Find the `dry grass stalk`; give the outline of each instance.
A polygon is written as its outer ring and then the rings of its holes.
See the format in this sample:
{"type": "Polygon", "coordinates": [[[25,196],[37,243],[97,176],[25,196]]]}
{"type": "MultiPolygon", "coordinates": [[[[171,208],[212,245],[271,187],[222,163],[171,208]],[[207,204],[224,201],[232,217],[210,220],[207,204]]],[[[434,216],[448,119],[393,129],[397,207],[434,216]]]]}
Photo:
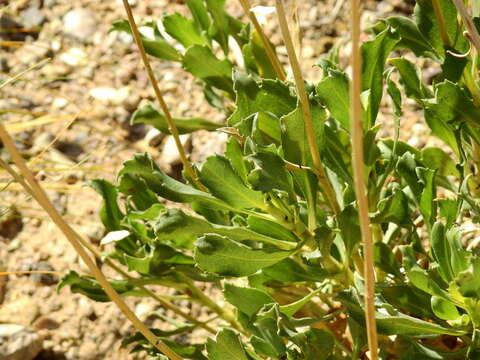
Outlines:
{"type": "Polygon", "coordinates": [[[315,136],[310,105],[298,59],[296,55],[294,45],[289,30],[284,7],[283,0],[276,0],[276,8],[283,39],[285,44],[293,73],[298,96],[301,104],[304,117],[305,127],[308,143],[313,161],[314,169],[322,189],[332,210],[337,214],[341,211],[333,188],[326,174],[320,155],[315,136]]]}
{"type": "Polygon", "coordinates": [[[188,159],[184,148],[181,142],[180,137],[172,116],[164,99],[153,71],[150,64],[148,57],[144,48],[138,28],[135,22],[131,8],[128,0],[123,0],[123,2],[134,39],[139,51],[150,81],[154,90],[157,99],[163,112],[168,125],[169,130],[174,139],[180,158],[185,169],[191,180],[195,186],[203,191],[206,191],[205,186],[200,182],[196,173],[193,169],[188,159]]]}
{"type": "Polygon", "coordinates": [[[249,0],[239,0],[242,7],[245,13],[249,18],[260,37],[270,62],[276,73],[278,78],[282,81],[285,81],[286,77],[285,73],[281,64],[273,49],[262,28],[255,14],[251,10],[251,6],[249,0]]]}
{"type": "Polygon", "coordinates": [[[375,316],[375,272],[373,254],[373,238],[368,211],[369,208],[364,175],[365,177],[363,142],[363,128],[361,98],[361,45],[360,36],[361,0],[351,0],[351,18],[352,52],[351,62],[352,70],[351,97],[351,112],[352,156],[355,190],[357,201],[364,250],[365,306],[367,329],[368,342],[370,353],[370,360],[376,360],[378,357],[378,343],[375,316]]]}

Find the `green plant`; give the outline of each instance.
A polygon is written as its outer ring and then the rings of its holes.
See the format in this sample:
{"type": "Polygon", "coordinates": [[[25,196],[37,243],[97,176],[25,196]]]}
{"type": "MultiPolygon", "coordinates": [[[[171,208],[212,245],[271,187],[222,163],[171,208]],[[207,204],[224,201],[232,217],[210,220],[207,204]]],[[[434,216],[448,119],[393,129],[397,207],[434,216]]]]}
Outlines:
{"type": "MultiPolygon", "coordinates": [[[[461,223],[480,221],[480,205],[478,201],[480,92],[478,80],[478,58],[477,39],[478,12],[468,19],[462,1],[436,0],[417,0],[414,19],[393,16],[382,20],[370,29],[371,40],[362,44],[363,65],[354,62],[354,77],[361,74],[351,86],[348,74],[339,66],[337,48],[317,63],[324,76],[318,84],[303,83],[290,48],[289,53],[296,82],[280,81],[263,44],[250,27],[224,13],[224,1],[186,1],[194,19],[173,15],[163,17],[164,29],[187,49],[181,53],[171,46],[151,23],[155,39],[142,38],[146,50],[153,56],[179,62],[203,83],[207,101],[225,111],[229,137],[224,155],[214,155],[201,164],[194,164],[184,183],[167,176],[147,153],[126,161],[115,185],[99,179],[89,184],[105,198],[100,215],[108,232],[122,231],[105,258],[119,263],[139,276],[110,282],[117,292],[126,296],[151,296],[145,285],[174,288],[182,298],[201,304],[215,316],[210,321],[164,319],[175,325],[175,331],[151,330],[184,359],[367,359],[364,304],[361,298],[365,291],[360,219],[364,233],[370,227],[374,241],[376,324],[380,359],[478,359],[480,355],[480,259],[475,249],[467,250],[461,223]],[[445,146],[418,149],[398,140],[405,97],[416,101],[433,136],[441,140],[445,146]],[[379,139],[377,118],[385,89],[392,107],[395,125],[393,139],[379,139]],[[402,56],[406,54],[435,62],[442,69],[430,85],[424,82],[419,66],[402,56]],[[181,345],[175,337],[201,328],[218,333],[201,344],[181,345]],[[242,50],[246,71],[237,71],[228,58],[228,36],[234,38],[242,50]],[[350,112],[363,122],[364,139],[352,158],[350,141],[353,125],[350,112]],[[201,289],[204,283],[221,290],[226,304],[206,296],[201,289]],[[358,211],[356,194],[363,192],[357,177],[364,178],[368,209],[358,211]],[[167,207],[161,199],[189,205],[189,210],[167,207]],[[350,111],[361,90],[362,104],[350,111]],[[218,43],[224,59],[214,50],[213,42],[218,43]]],[[[71,272],[60,283],[97,301],[110,300],[96,280],[71,272]]],[[[144,121],[164,131],[168,130],[164,115],[151,106],[137,110],[132,121],[144,121]]],[[[221,127],[204,119],[173,119],[180,132],[221,127]]],[[[140,334],[124,341],[163,359],[159,351],[140,334]]],[[[131,31],[127,22],[115,23],[116,30],[131,31]]],[[[473,1],[475,13],[479,11],[478,1],[473,1]]]]}

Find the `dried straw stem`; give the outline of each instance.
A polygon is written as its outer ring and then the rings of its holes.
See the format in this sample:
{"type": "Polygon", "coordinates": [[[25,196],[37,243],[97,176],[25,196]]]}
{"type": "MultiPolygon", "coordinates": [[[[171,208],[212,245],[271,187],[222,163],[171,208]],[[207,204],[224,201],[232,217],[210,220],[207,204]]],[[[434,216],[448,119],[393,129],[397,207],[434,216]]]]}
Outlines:
{"type": "Polygon", "coordinates": [[[283,0],[276,0],[276,8],[283,39],[286,47],[293,73],[298,96],[301,104],[304,117],[305,127],[308,143],[313,161],[314,169],[322,189],[332,210],[338,215],[340,211],[340,207],[337,201],[333,187],[330,183],[321,159],[315,136],[311,111],[309,101],[300,67],[288,26],[283,0]]]}
{"type": "Polygon", "coordinates": [[[144,48],[138,28],[135,22],[131,8],[128,0],[123,0],[123,2],[134,39],[139,51],[150,81],[154,90],[157,99],[163,112],[168,125],[169,130],[174,139],[182,163],[191,180],[195,186],[203,191],[207,191],[205,187],[200,181],[196,173],[193,169],[188,159],[184,148],[180,140],[179,134],[172,116],[164,99],[153,71],[144,48]]]}
{"type": "Polygon", "coordinates": [[[363,142],[363,131],[362,112],[360,94],[361,96],[361,54],[360,27],[361,5],[360,0],[351,0],[351,22],[352,44],[352,56],[351,60],[352,72],[351,97],[351,115],[352,151],[353,169],[356,195],[364,250],[365,306],[368,342],[371,360],[376,360],[378,357],[378,343],[375,316],[375,272],[373,254],[373,239],[368,212],[369,207],[364,176],[365,176],[363,142]]]}
{"type": "Polygon", "coordinates": [[[242,7],[244,11],[249,18],[260,37],[270,62],[276,73],[278,78],[282,81],[286,81],[286,76],[282,66],[272,47],[263,30],[255,14],[251,10],[251,6],[249,0],[239,0],[242,7]]]}

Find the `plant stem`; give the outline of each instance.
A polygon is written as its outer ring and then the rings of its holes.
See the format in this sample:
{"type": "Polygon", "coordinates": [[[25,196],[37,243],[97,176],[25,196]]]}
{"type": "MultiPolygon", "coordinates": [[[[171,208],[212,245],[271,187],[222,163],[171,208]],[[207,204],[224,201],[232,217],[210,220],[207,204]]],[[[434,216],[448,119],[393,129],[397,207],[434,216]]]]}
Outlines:
{"type": "Polygon", "coordinates": [[[461,17],[469,36],[468,37],[476,49],[479,54],[480,52],[480,36],[475,25],[474,24],[469,13],[462,0],[453,0],[454,3],[461,17]]]}
{"type": "Polygon", "coordinates": [[[432,0],[432,4],[437,22],[439,26],[440,34],[442,41],[445,46],[451,46],[450,40],[448,34],[446,27],[445,21],[442,13],[441,6],[439,2],[439,0],[432,0]]]}
{"type": "Polygon", "coordinates": [[[352,68],[351,104],[352,148],[352,157],[355,189],[358,207],[360,224],[364,247],[364,259],[365,299],[366,319],[368,342],[371,360],[378,360],[378,345],[375,315],[375,272],[373,254],[373,239],[368,212],[368,200],[366,192],[364,163],[362,110],[361,105],[361,53],[360,28],[361,4],[360,0],[351,0],[351,18],[352,52],[351,64],[352,68]]]}
{"type": "Polygon", "coordinates": [[[231,324],[234,328],[242,333],[246,333],[245,332],[242,326],[237,320],[232,312],[228,309],[220,306],[212,300],[196,287],[192,280],[183,274],[178,272],[175,274],[180,281],[187,285],[192,294],[193,297],[199,300],[202,304],[206,306],[216,313],[223,319],[231,324]]]}
{"type": "Polygon", "coordinates": [[[3,125],[0,123],[0,137],[5,147],[10,153],[13,160],[20,170],[21,173],[26,180],[25,183],[30,186],[26,191],[31,191],[35,199],[49,215],[58,228],[62,231],[109,297],[118,307],[144,337],[162,353],[172,360],[181,360],[183,359],[148,329],[125,303],[114,289],[78,240],[79,236],[65,221],[55,208],[48,198],[46,194],[36,180],[33,174],[26,165],[24,160],[16,148],[10,136],[6,131],[3,125]]]}
{"type": "Polygon", "coordinates": [[[244,11],[249,18],[260,37],[270,62],[276,73],[278,78],[282,81],[286,81],[286,76],[282,66],[272,47],[255,15],[251,10],[251,6],[249,0],[239,0],[242,7],[244,11]]]}
{"type": "Polygon", "coordinates": [[[299,63],[295,51],[293,43],[288,26],[286,18],[283,0],[276,0],[276,6],[278,17],[283,39],[285,44],[295,80],[296,90],[302,107],[304,118],[306,134],[314,166],[314,170],[316,174],[322,189],[331,208],[335,214],[340,214],[340,207],[336,198],[335,192],[328,178],[320,156],[318,146],[316,142],[310,105],[299,63]]]}
{"type": "Polygon", "coordinates": [[[207,191],[204,185],[200,181],[197,174],[193,169],[188,159],[184,148],[180,140],[179,134],[170,112],[161,92],[144,48],[138,28],[135,22],[131,8],[129,4],[128,0],[123,0],[123,2],[134,39],[139,51],[150,81],[154,90],[157,99],[163,112],[168,125],[168,128],[175,142],[180,158],[185,169],[191,180],[195,186],[203,191],[207,191]]]}

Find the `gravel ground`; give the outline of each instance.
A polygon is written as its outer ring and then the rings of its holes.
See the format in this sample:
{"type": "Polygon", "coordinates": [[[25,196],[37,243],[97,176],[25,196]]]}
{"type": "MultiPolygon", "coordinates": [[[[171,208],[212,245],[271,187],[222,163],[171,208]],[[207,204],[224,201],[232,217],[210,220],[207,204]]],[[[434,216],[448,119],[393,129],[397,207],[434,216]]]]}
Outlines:
{"type": "MultiPolygon", "coordinates": [[[[25,156],[33,161],[31,165],[57,208],[76,229],[96,244],[104,234],[97,215],[100,199],[93,191],[82,186],[86,180],[99,177],[113,180],[121,164],[137,152],[150,151],[165,170],[175,174],[179,172],[179,161],[169,137],[163,138],[150,128],[143,126],[129,126],[129,117],[140,103],[155,100],[131,38],[121,34],[108,32],[112,22],[124,18],[122,3],[117,0],[92,1],[84,0],[0,0],[0,81],[46,59],[50,59],[0,91],[0,118],[15,136],[16,144],[25,156]]],[[[32,200],[15,183],[0,191],[0,271],[54,270],[58,275],[11,275],[0,278],[0,323],[12,323],[36,329],[43,338],[43,349],[36,359],[92,360],[97,359],[135,359],[124,349],[120,349],[120,340],[133,332],[131,326],[112,304],[95,303],[66,289],[57,294],[55,287],[59,277],[71,269],[85,273],[85,267],[61,234],[32,200]]],[[[347,35],[346,10],[342,1],[326,0],[320,5],[315,0],[301,1],[299,17],[303,35],[302,66],[309,80],[317,81],[322,73],[312,66],[322,54],[347,35]]],[[[214,121],[223,121],[223,116],[205,103],[200,87],[176,64],[155,61],[154,65],[167,102],[176,116],[202,116],[214,121]]],[[[182,1],[151,0],[131,0],[137,19],[147,20],[159,18],[165,11],[186,13],[182,1]]],[[[221,151],[225,136],[201,131],[183,139],[191,145],[191,156],[194,161],[200,161],[210,154],[221,151]]],[[[411,11],[411,2],[391,1],[368,1],[364,21],[368,24],[379,15],[411,11]]],[[[418,113],[413,106],[402,127],[402,137],[415,145],[421,145],[427,129],[418,121],[418,113]]],[[[152,326],[161,326],[150,313],[163,310],[150,300],[128,301],[140,318],[152,326]]],[[[272,42],[280,44],[280,37],[271,21],[266,27],[272,42]]],[[[243,16],[235,1],[231,1],[231,13],[235,16],[243,16]]],[[[200,309],[181,304],[198,317],[206,316],[200,309]]],[[[0,172],[0,190],[9,180],[4,172],[0,172]]],[[[286,61],[284,49],[280,48],[281,60],[286,61]]]]}

